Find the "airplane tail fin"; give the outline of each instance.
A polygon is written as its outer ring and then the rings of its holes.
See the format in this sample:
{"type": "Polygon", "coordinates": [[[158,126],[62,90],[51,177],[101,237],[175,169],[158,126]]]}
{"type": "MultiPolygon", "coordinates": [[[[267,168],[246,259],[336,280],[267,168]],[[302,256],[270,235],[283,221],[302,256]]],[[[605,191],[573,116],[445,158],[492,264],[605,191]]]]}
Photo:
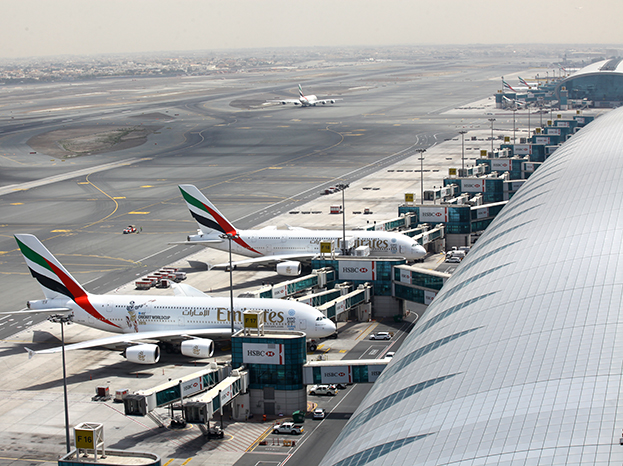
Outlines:
{"type": "Polygon", "coordinates": [[[518,76],[519,83],[523,86],[530,88],[532,87],[523,79],[524,78],[519,77],[518,76]]]}
{"type": "Polygon", "coordinates": [[[34,235],[26,234],[16,234],[15,238],[30,271],[32,275],[39,283],[47,299],[51,299],[67,297],[79,303],[81,297],[86,297],[87,293],[84,289],[71,275],[40,241],[34,235]]]}
{"type": "Polygon", "coordinates": [[[515,92],[515,90],[505,81],[503,77],[502,78],[503,90],[510,90],[511,92],[515,92]]]}
{"type": "Polygon", "coordinates": [[[302,87],[299,83],[298,87],[299,89],[299,97],[301,98],[305,98],[305,97],[302,90],[302,87]]]}
{"type": "Polygon", "coordinates": [[[179,188],[191,214],[198,224],[201,231],[206,234],[214,232],[229,234],[236,234],[236,229],[217,209],[194,185],[178,185],[179,188]]]}

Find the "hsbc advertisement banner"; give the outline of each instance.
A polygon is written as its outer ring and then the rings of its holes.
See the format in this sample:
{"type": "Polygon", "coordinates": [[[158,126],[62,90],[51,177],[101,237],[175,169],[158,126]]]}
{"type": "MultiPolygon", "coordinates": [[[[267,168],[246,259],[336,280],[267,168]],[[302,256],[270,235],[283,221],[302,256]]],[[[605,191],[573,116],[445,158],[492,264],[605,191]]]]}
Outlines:
{"type": "Polygon", "coordinates": [[[278,299],[285,298],[286,294],[286,285],[281,285],[279,286],[274,286],[272,290],[272,297],[276,299],[278,299]]]}
{"type": "Polygon", "coordinates": [[[489,211],[488,207],[481,207],[477,209],[476,208],[477,218],[477,219],[481,219],[486,218],[489,216],[489,211]]]}
{"type": "Polygon", "coordinates": [[[375,267],[375,263],[371,261],[339,261],[339,280],[376,280],[375,267]]]}
{"type": "Polygon", "coordinates": [[[561,127],[570,127],[570,123],[566,121],[556,121],[556,126],[561,127]]]}
{"type": "Polygon", "coordinates": [[[231,384],[220,392],[220,404],[221,408],[223,406],[233,398],[233,387],[231,384]]]}
{"type": "Polygon", "coordinates": [[[550,128],[552,127],[548,128],[547,129],[547,134],[550,135],[556,135],[560,136],[561,134],[561,129],[555,128],[550,128]]]}
{"type": "Polygon", "coordinates": [[[204,386],[203,385],[203,380],[201,376],[192,379],[188,381],[182,382],[181,386],[181,390],[182,396],[190,396],[199,392],[203,390],[204,386]]]}
{"type": "Polygon", "coordinates": [[[437,293],[435,292],[428,291],[424,291],[424,304],[429,305],[430,305],[436,296],[437,293]]]}
{"type": "Polygon", "coordinates": [[[446,207],[419,207],[419,221],[422,222],[443,223],[448,222],[448,211],[446,207]]]}
{"type": "Polygon", "coordinates": [[[532,145],[528,144],[517,144],[515,145],[514,146],[514,155],[531,155],[532,153],[532,145]]]}
{"type": "Polygon", "coordinates": [[[491,171],[510,171],[511,167],[511,161],[508,159],[494,159],[492,160],[491,161],[491,171]]]}
{"type": "Polygon", "coordinates": [[[323,384],[342,383],[352,383],[352,368],[349,366],[330,366],[326,367],[321,367],[321,380],[323,384]]]}
{"type": "Polygon", "coordinates": [[[346,300],[343,300],[336,303],[335,308],[336,315],[338,315],[346,311],[346,300]]]}
{"type": "Polygon", "coordinates": [[[485,192],[485,181],[482,179],[462,179],[461,182],[461,188],[463,192],[474,192],[478,193],[481,192],[485,192]]]}
{"type": "Polygon", "coordinates": [[[386,366],[382,365],[378,365],[374,366],[369,364],[368,369],[368,382],[375,382],[378,378],[386,366]]]}
{"type": "Polygon", "coordinates": [[[400,270],[400,282],[402,283],[411,284],[411,271],[409,270],[398,269],[400,270]]]}
{"type": "Polygon", "coordinates": [[[243,363],[261,364],[284,365],[284,344],[247,343],[243,343],[243,363]]]}
{"type": "Polygon", "coordinates": [[[525,162],[523,163],[524,171],[529,172],[534,172],[535,170],[535,163],[525,162]]]}
{"type": "Polygon", "coordinates": [[[544,144],[549,145],[550,143],[550,138],[545,136],[537,136],[536,139],[536,144],[544,144]]]}

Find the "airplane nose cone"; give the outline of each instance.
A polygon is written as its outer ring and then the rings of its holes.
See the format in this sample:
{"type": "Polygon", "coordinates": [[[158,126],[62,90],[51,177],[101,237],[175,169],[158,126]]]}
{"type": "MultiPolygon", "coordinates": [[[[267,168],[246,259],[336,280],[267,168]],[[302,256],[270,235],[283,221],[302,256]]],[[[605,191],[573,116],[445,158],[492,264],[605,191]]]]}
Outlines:
{"type": "Polygon", "coordinates": [[[327,326],[328,330],[332,331],[330,332],[334,334],[337,328],[337,327],[335,323],[329,320],[327,326]]]}
{"type": "Polygon", "coordinates": [[[414,244],[412,248],[415,258],[419,259],[420,258],[424,257],[427,253],[424,247],[418,244],[414,244]]]}

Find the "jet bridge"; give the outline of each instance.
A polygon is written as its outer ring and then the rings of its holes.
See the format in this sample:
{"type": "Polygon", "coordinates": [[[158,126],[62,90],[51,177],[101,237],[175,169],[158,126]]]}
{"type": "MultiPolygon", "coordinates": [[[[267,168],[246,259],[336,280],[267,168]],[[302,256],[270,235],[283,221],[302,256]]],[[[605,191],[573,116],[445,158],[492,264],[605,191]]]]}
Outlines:
{"type": "Polygon", "coordinates": [[[125,415],[135,415],[144,416],[148,415],[157,408],[177,402],[181,401],[185,398],[207,390],[215,386],[228,377],[231,371],[231,366],[220,366],[213,362],[207,368],[175,380],[170,381],[150,389],[138,391],[133,394],[127,395],[123,398],[125,415]]]}
{"type": "Polygon", "coordinates": [[[391,359],[385,358],[383,359],[370,359],[319,361],[313,361],[306,363],[303,367],[303,384],[309,385],[320,384],[349,383],[372,383],[376,381],[391,359]]]}

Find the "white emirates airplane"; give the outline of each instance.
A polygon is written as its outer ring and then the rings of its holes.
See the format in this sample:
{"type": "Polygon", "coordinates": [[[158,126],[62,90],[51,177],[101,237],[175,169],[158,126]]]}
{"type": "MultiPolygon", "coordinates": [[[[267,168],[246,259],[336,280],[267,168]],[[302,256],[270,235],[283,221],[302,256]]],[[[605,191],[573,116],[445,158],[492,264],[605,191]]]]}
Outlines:
{"type": "MultiPolygon", "coordinates": [[[[196,235],[189,236],[184,244],[197,244],[225,251],[229,251],[229,240],[223,238],[226,234],[236,235],[232,241],[232,253],[251,258],[232,262],[233,266],[247,264],[267,264],[276,263],[276,270],[278,274],[286,276],[298,276],[301,272],[301,260],[308,260],[320,254],[320,243],[333,241],[336,246],[343,239],[343,230],[314,230],[292,227],[287,230],[279,230],[271,226],[258,230],[237,230],[194,185],[180,185],[179,188],[191,214],[199,226],[196,235]]],[[[346,232],[346,237],[351,239],[351,245],[355,247],[366,246],[370,247],[370,255],[376,257],[403,257],[410,260],[420,259],[426,255],[426,250],[413,239],[400,233],[377,231],[353,230],[346,232]]],[[[211,267],[228,267],[230,263],[221,263],[211,267]]]]}
{"type": "Polygon", "coordinates": [[[337,101],[344,99],[339,98],[319,99],[314,95],[303,95],[302,87],[299,83],[298,87],[299,89],[299,99],[287,99],[276,101],[270,101],[273,102],[278,102],[285,105],[290,103],[296,105],[301,105],[302,107],[315,106],[319,104],[324,105],[328,103],[333,104],[337,101]]]}
{"type": "MultiPolygon", "coordinates": [[[[97,295],[88,293],[34,235],[18,234],[15,238],[33,277],[39,282],[45,296],[44,300],[28,301],[27,306],[29,310],[10,314],[36,313],[70,315],[75,323],[119,334],[113,336],[66,345],[66,350],[100,347],[125,348],[125,356],[129,362],[141,364],[153,364],[158,362],[160,355],[160,345],[151,343],[141,343],[146,340],[157,340],[167,347],[180,348],[182,355],[197,358],[210,358],[215,350],[212,338],[226,339],[231,337],[230,308],[230,299],[211,297],[188,285],[176,285],[175,296],[133,295],[97,295]]],[[[305,332],[308,340],[313,340],[334,334],[337,326],[316,309],[301,302],[275,299],[237,298],[234,302],[235,329],[242,328],[241,319],[244,310],[264,311],[266,330],[293,330],[305,332]]],[[[61,347],[35,351],[27,349],[29,355],[61,352],[61,347]]]]}

